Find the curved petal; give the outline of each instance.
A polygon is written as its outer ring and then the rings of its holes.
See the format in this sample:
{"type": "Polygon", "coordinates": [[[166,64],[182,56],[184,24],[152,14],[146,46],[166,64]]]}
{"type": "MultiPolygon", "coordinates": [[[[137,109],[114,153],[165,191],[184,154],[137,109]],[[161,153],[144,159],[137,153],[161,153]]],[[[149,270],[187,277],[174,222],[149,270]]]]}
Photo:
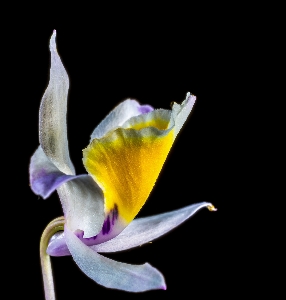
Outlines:
{"type": "MultiPolygon", "coordinates": [[[[132,118],[126,126],[133,126],[130,128],[119,128],[104,137],[100,139],[94,139],[87,148],[83,150],[84,158],[83,157],[84,164],[87,170],[102,189],[104,194],[106,215],[108,215],[116,208],[118,216],[117,220],[112,228],[116,228],[117,234],[125,228],[135,217],[147,199],[157,179],[174,139],[173,127],[167,129],[171,116],[171,111],[157,110],[144,115],[132,118]],[[144,127],[146,123],[153,126],[144,127]]],[[[110,237],[106,235],[104,239],[109,241],[110,237]]],[[[102,238],[99,242],[105,242],[102,238]]]]}
{"type": "MultiPolygon", "coordinates": [[[[116,252],[125,250],[136,247],[153,240],[165,234],[181,224],[195,214],[199,209],[206,207],[210,210],[215,210],[211,203],[205,202],[194,204],[177,210],[161,214],[149,217],[135,219],[118,235],[112,239],[100,244],[93,244],[87,239],[81,239],[87,245],[91,245],[90,248],[97,252],[105,253],[110,252],[116,252]]],[[[52,256],[62,256],[71,255],[67,247],[65,239],[64,232],[62,232],[54,235],[49,244],[47,249],[47,253],[52,256]]],[[[76,235],[80,238],[82,236],[76,235]]]]}
{"type": "Polygon", "coordinates": [[[213,204],[205,202],[202,202],[185,207],[181,209],[157,215],[149,217],[135,219],[116,237],[104,243],[95,245],[90,247],[92,249],[97,252],[115,252],[124,250],[139,246],[143,244],[153,240],[165,234],[179,225],[188,219],[193,215],[200,209],[204,207],[210,206],[213,204]]]}
{"type": "Polygon", "coordinates": [[[90,237],[94,236],[101,231],[104,221],[104,206],[103,193],[99,187],[89,175],[80,175],[76,176],[72,175],[66,175],[58,170],[56,167],[47,157],[40,146],[31,158],[30,171],[30,181],[32,190],[46,199],[56,188],[58,191],[66,218],[69,218],[73,230],[82,230],[84,233],[84,237],[90,237]]]}
{"type": "Polygon", "coordinates": [[[122,124],[132,117],[147,113],[153,111],[153,108],[149,105],[140,105],[136,100],[127,99],[114,108],[101,122],[94,130],[91,136],[91,141],[95,138],[99,139],[105,135],[110,131],[115,129],[118,127],[122,126],[122,124]]]}
{"type": "Polygon", "coordinates": [[[88,172],[103,190],[105,201],[105,211],[107,216],[117,207],[118,217],[114,225],[110,227],[111,234],[105,235],[96,240],[96,244],[104,242],[120,233],[135,217],[147,199],[155,183],[177,134],[183,125],[193,106],[195,98],[188,93],[185,101],[180,105],[174,103],[172,111],[163,109],[155,110],[147,114],[142,114],[129,119],[120,127],[99,139],[93,139],[88,147],[83,150],[83,162],[88,172]]]}
{"type": "Polygon", "coordinates": [[[34,193],[41,196],[45,199],[50,196],[51,193],[57,189],[60,185],[77,177],[78,176],[72,175],[67,175],[60,171],[48,158],[45,154],[40,145],[33,155],[31,159],[29,170],[30,176],[30,186],[34,193]]]}
{"type": "Polygon", "coordinates": [[[67,223],[65,227],[65,233],[67,244],[73,258],[81,270],[89,277],[99,284],[109,288],[117,289],[132,292],[141,292],[156,289],[166,289],[166,286],[163,275],[157,270],[147,263],[143,265],[132,265],[118,262],[102,256],[91,249],[79,240],[70,230],[67,223]]]}
{"type": "Polygon", "coordinates": [[[66,220],[67,220],[72,231],[80,230],[84,232],[84,237],[89,238],[97,235],[101,231],[104,220],[104,200],[102,191],[98,185],[94,181],[90,175],[79,175],[74,179],[61,185],[57,190],[62,204],[66,220]]]}
{"type": "Polygon", "coordinates": [[[55,37],[57,36],[55,30],[50,41],[51,62],[50,75],[50,80],[41,102],[39,116],[39,137],[41,146],[44,152],[60,171],[68,175],[74,175],[75,173],[74,168],[69,156],[66,122],[67,101],[67,97],[69,85],[69,81],[68,76],[59,56],[56,47],[55,37]]]}

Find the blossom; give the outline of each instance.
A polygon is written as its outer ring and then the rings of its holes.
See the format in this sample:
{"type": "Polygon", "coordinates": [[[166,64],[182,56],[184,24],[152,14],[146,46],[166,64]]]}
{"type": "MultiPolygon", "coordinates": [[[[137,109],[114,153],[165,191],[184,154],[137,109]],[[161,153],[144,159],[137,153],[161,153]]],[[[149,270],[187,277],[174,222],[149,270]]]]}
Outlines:
{"type": "Polygon", "coordinates": [[[41,102],[39,114],[39,135],[40,145],[31,158],[30,169],[30,184],[34,193],[46,199],[53,191],[57,190],[62,206],[65,218],[64,231],[56,234],[51,239],[46,252],[52,256],[71,255],[81,270],[96,282],[106,287],[135,292],[157,289],[166,289],[166,285],[162,274],[148,263],[141,265],[132,265],[114,261],[98,253],[122,251],[141,245],[159,237],[185,221],[197,211],[204,207],[215,210],[211,203],[205,202],[194,204],[175,211],[149,217],[134,219],[146,201],[154,185],[174,141],[177,135],[191,111],[197,97],[188,93],[182,104],[174,103],[171,110],[159,109],[154,110],[150,105],[141,105],[135,100],[127,99],[114,108],[92,133],[90,143],[83,151],[83,162],[88,174],[76,175],[69,155],[66,124],[67,96],[69,85],[69,79],[57,51],[55,42],[56,32],[54,31],[50,41],[51,63],[50,80],[41,102]]]}

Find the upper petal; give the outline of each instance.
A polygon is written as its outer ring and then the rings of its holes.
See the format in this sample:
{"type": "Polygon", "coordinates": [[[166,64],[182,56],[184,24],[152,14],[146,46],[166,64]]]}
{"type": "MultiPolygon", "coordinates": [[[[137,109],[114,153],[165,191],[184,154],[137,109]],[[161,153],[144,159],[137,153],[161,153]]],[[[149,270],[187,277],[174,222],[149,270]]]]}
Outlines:
{"type": "Polygon", "coordinates": [[[127,120],[122,127],[110,132],[103,137],[98,139],[93,139],[88,147],[83,150],[83,161],[87,170],[103,190],[105,201],[105,209],[107,217],[116,207],[118,214],[117,220],[110,228],[110,235],[101,236],[95,243],[100,243],[112,238],[124,229],[135,217],[147,199],[155,183],[177,134],[185,121],[192,108],[195,97],[188,94],[186,100],[180,105],[174,103],[172,111],[160,109],[133,117],[127,120]]]}
{"type": "Polygon", "coordinates": [[[109,288],[117,289],[132,292],[141,292],[156,289],[166,289],[166,286],[163,275],[156,269],[147,263],[143,265],[132,265],[118,262],[102,256],[91,249],[87,246],[72,233],[66,223],[65,228],[65,233],[67,244],[73,258],[81,270],[89,277],[99,284],[109,288]]]}
{"type": "Polygon", "coordinates": [[[125,123],[126,128],[119,128],[100,139],[94,139],[87,148],[83,150],[84,156],[83,161],[87,170],[102,189],[104,194],[106,215],[108,215],[116,208],[118,217],[114,227],[117,227],[117,235],[135,217],[147,199],[154,185],[173,142],[174,138],[174,132],[173,127],[167,129],[171,116],[170,111],[158,110],[147,114],[132,118],[132,127],[125,123]],[[153,125],[145,127],[147,123],[153,125]],[[121,228],[118,230],[119,224],[121,228]]]}
{"type": "Polygon", "coordinates": [[[51,63],[49,84],[43,96],[40,107],[39,118],[39,137],[41,146],[44,152],[60,171],[66,174],[71,175],[75,174],[74,168],[69,156],[66,121],[67,101],[67,97],[69,85],[69,81],[68,76],[59,56],[56,47],[55,37],[57,36],[55,30],[50,41],[51,63]]]}
{"type": "Polygon", "coordinates": [[[147,113],[154,109],[149,105],[140,105],[136,100],[127,99],[118,105],[102,120],[100,124],[96,127],[91,135],[91,140],[95,138],[99,139],[110,131],[115,129],[118,127],[122,126],[122,124],[132,117],[147,113]]]}
{"type": "Polygon", "coordinates": [[[188,219],[193,215],[199,210],[204,207],[211,207],[212,203],[202,202],[185,207],[180,209],[165,213],[149,217],[135,219],[118,235],[114,238],[104,243],[98,244],[90,247],[97,252],[114,252],[121,251],[135,247],[139,246],[155,239],[165,234],[179,225],[188,219]]]}

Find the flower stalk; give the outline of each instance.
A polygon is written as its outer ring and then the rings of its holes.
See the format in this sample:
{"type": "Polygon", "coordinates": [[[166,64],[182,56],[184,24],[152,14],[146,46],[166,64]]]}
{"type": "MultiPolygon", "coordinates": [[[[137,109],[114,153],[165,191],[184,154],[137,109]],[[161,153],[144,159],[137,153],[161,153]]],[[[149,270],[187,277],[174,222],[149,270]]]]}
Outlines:
{"type": "Polygon", "coordinates": [[[44,287],[45,295],[45,299],[48,300],[56,300],[55,295],[53,277],[50,257],[46,252],[48,244],[50,239],[56,232],[64,230],[64,226],[65,220],[63,216],[62,216],[55,219],[49,223],[43,232],[40,242],[40,256],[42,272],[44,287]]]}

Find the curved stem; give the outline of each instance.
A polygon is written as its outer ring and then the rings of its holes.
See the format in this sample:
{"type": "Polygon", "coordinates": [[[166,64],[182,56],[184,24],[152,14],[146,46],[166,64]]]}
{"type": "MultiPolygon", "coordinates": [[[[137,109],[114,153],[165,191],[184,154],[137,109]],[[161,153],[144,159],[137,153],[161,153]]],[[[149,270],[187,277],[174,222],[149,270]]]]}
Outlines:
{"type": "Polygon", "coordinates": [[[55,295],[53,279],[50,257],[46,252],[48,244],[50,239],[55,233],[59,231],[64,230],[64,226],[65,220],[63,216],[55,219],[48,224],[43,233],[41,237],[40,244],[40,256],[42,272],[44,287],[45,295],[45,299],[48,300],[56,300],[55,295]]]}

